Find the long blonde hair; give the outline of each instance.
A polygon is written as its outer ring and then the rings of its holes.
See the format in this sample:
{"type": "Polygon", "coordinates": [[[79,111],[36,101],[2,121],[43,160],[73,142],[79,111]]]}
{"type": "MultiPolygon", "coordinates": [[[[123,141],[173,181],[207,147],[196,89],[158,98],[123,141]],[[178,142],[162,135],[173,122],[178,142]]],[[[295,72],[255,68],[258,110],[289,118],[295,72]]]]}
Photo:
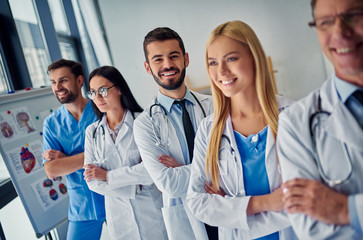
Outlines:
{"type": "MultiPolygon", "coordinates": [[[[240,21],[232,21],[221,24],[213,30],[208,39],[206,46],[206,60],[207,70],[209,69],[208,58],[208,49],[211,43],[219,36],[223,35],[238,41],[245,46],[249,48],[254,59],[255,67],[255,83],[258,99],[261,106],[265,122],[269,125],[269,126],[275,139],[276,138],[278,122],[278,108],[275,93],[274,85],[271,78],[266,57],[261,44],[258,38],[250,26],[240,21]]],[[[231,102],[230,98],[226,97],[210,78],[212,90],[214,113],[214,117],[206,158],[206,176],[210,177],[214,188],[218,190],[220,189],[219,180],[219,170],[218,163],[219,147],[214,147],[220,145],[221,138],[231,109],[231,102]]]]}

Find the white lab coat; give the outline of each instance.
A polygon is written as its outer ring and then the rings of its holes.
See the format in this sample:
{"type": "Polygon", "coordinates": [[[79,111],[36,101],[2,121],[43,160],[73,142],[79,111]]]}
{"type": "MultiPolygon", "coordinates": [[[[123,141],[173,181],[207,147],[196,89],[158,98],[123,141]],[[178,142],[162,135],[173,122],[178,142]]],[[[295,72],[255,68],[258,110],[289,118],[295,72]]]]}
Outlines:
{"type": "Polygon", "coordinates": [[[145,239],[167,239],[166,232],[161,213],[162,201],[161,193],[157,189],[145,168],[136,145],[133,138],[133,124],[134,120],[130,111],[126,110],[122,125],[114,143],[106,125],[106,117],[104,116],[100,123],[96,122],[89,126],[86,131],[85,150],[85,164],[93,164],[108,170],[107,177],[107,181],[93,180],[88,183],[89,189],[105,196],[106,219],[109,232],[112,239],[138,240],[145,239]],[[95,163],[97,157],[103,158],[100,148],[104,148],[106,161],[102,163],[95,163]],[[93,136],[95,129],[99,123],[98,129],[95,135],[96,139],[96,147],[93,136]],[[102,127],[104,128],[104,138],[103,140],[102,127]]]}
{"type": "MultiPolygon", "coordinates": [[[[313,179],[322,181],[318,171],[310,133],[309,120],[311,115],[316,112],[319,90],[316,90],[300,101],[290,107],[285,112],[280,115],[277,143],[278,154],[281,164],[283,181],[285,181],[295,178],[300,178],[313,179]]],[[[339,98],[335,87],[333,78],[330,78],[321,86],[320,91],[322,110],[331,113],[327,120],[319,126],[323,135],[328,136],[328,139],[334,140],[341,140],[346,144],[350,157],[352,161],[353,171],[350,181],[348,183],[335,187],[334,190],[349,195],[355,195],[355,204],[361,228],[363,230],[363,132],[354,117],[339,98]]],[[[323,223],[315,220],[302,214],[291,214],[289,216],[293,227],[299,238],[304,239],[363,239],[363,236],[358,234],[351,226],[337,226],[323,223]]],[[[347,160],[342,157],[342,148],[338,147],[333,147],[329,144],[325,144],[324,156],[320,157],[324,170],[331,179],[343,179],[347,174],[348,165],[347,160]]],[[[317,138],[317,142],[322,141],[317,138]]]]}
{"type": "MultiPolygon", "coordinates": [[[[204,184],[208,180],[205,171],[205,164],[206,154],[213,122],[213,115],[212,115],[203,120],[196,136],[190,183],[187,196],[187,201],[188,205],[197,218],[210,225],[219,227],[219,239],[223,240],[244,239],[252,239],[261,237],[275,232],[280,231],[280,239],[294,239],[295,237],[285,211],[277,212],[264,212],[248,216],[246,211],[251,196],[246,196],[243,181],[243,173],[241,160],[236,143],[230,115],[227,120],[223,134],[227,137],[222,137],[219,149],[219,160],[218,162],[220,174],[220,186],[226,194],[225,198],[216,194],[205,193],[204,184]]],[[[274,139],[269,127],[268,130],[265,154],[265,164],[271,192],[277,189],[281,183],[281,178],[278,169],[276,158],[274,139]]],[[[287,106],[292,100],[277,96],[280,110],[287,106]]]]}
{"type": "MultiPolygon", "coordinates": [[[[163,129],[169,129],[169,134],[170,144],[167,146],[156,146],[157,141],[152,129],[151,120],[149,116],[151,103],[139,116],[135,121],[134,132],[135,140],[138,146],[146,168],[157,186],[162,193],[164,206],[162,211],[169,239],[172,240],[187,240],[197,239],[199,240],[208,239],[205,228],[203,223],[198,220],[192,215],[185,202],[186,195],[190,177],[190,165],[186,165],[187,161],[183,157],[183,153],[173,123],[170,119],[167,123],[163,118],[165,114],[153,114],[156,131],[159,136],[163,129]],[[159,162],[158,157],[164,154],[168,155],[176,159],[181,166],[174,168],[169,168],[159,162]]],[[[212,110],[212,102],[210,96],[194,93],[197,98],[200,102],[206,114],[209,115],[212,110]]],[[[197,124],[199,125],[204,116],[199,104],[195,104],[194,109],[197,124]]],[[[157,111],[162,111],[160,107],[153,107],[153,113],[157,111]]]]}

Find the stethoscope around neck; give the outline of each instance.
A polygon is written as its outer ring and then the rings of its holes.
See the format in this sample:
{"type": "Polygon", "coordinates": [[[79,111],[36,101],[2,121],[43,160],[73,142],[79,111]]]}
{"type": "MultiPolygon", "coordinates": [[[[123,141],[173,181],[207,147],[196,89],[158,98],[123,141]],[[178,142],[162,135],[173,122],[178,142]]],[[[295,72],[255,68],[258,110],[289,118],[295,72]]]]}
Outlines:
{"type": "Polygon", "coordinates": [[[340,179],[336,179],[334,180],[329,178],[323,169],[317,148],[316,131],[315,129],[321,124],[320,121],[320,116],[324,114],[327,118],[332,113],[322,110],[321,103],[321,97],[319,92],[318,96],[317,103],[317,111],[310,115],[309,121],[310,133],[313,143],[314,153],[316,160],[319,174],[324,182],[330,186],[330,187],[334,187],[348,182],[352,175],[353,171],[352,161],[348,152],[347,147],[345,143],[341,141],[341,144],[344,155],[344,158],[347,164],[348,168],[348,173],[346,177],[340,179]],[[317,119],[317,124],[313,124],[315,119],[317,119]]]}
{"type": "Polygon", "coordinates": [[[101,124],[102,118],[98,121],[98,122],[96,127],[93,132],[93,141],[95,152],[94,150],[95,156],[93,163],[100,164],[105,162],[106,161],[105,152],[105,145],[106,147],[105,138],[105,130],[103,124],[101,124]],[[100,134],[102,137],[102,144],[100,145],[96,143],[100,141],[96,139],[100,139],[100,134]]]}
{"type": "MultiPolygon", "coordinates": [[[[169,122],[167,110],[159,103],[158,104],[157,98],[155,98],[155,102],[150,107],[149,112],[149,116],[151,121],[153,133],[155,137],[156,141],[156,146],[161,146],[165,147],[169,145],[170,143],[169,135],[170,131],[168,126],[168,122],[169,122]],[[157,131],[155,125],[155,120],[153,116],[155,113],[152,111],[154,107],[160,107],[163,113],[163,118],[166,124],[165,125],[161,130],[160,136],[158,136],[157,131]],[[165,142],[162,141],[162,138],[164,138],[165,142]]],[[[202,105],[195,95],[191,92],[190,92],[200,107],[203,113],[204,118],[206,117],[206,113],[202,105]]]]}
{"type": "MultiPolygon", "coordinates": [[[[99,164],[103,163],[106,161],[105,150],[106,145],[105,136],[105,130],[104,125],[101,123],[103,118],[102,116],[100,120],[99,119],[96,128],[94,129],[92,137],[93,137],[93,141],[95,152],[94,150],[95,156],[95,160],[92,162],[99,164]],[[100,139],[102,139],[102,144],[96,144],[99,143],[100,139]]],[[[132,115],[135,120],[135,116],[134,112],[131,112],[132,115]]],[[[123,114],[127,114],[125,109],[125,113],[123,114]]]]}
{"type": "MultiPolygon", "coordinates": [[[[220,159],[222,151],[228,151],[226,152],[230,155],[231,159],[233,158],[234,167],[232,171],[234,172],[234,176],[236,181],[232,183],[232,189],[233,187],[236,191],[232,191],[232,190],[225,179],[223,175],[224,174],[219,174],[222,180],[227,191],[228,191],[232,198],[238,197],[239,196],[240,182],[240,175],[238,171],[237,161],[239,161],[237,157],[236,153],[233,147],[230,139],[227,135],[223,134],[222,134],[221,138],[221,142],[220,144],[221,146],[218,154],[220,159]],[[227,144],[223,143],[222,144],[224,138],[225,139],[227,144]]],[[[219,171],[221,171],[222,166],[219,166],[219,171]]],[[[229,159],[226,161],[230,161],[229,159]]],[[[227,174],[231,174],[230,172],[227,174]]]]}

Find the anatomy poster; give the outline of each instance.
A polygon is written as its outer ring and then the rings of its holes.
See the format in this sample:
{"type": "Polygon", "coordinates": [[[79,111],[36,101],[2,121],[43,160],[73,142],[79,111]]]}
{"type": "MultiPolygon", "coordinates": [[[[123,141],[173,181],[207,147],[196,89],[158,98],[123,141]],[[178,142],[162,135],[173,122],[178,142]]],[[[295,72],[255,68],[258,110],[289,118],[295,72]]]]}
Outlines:
{"type": "Polygon", "coordinates": [[[0,141],[10,141],[18,139],[23,137],[26,135],[37,132],[31,117],[30,113],[25,105],[24,107],[14,108],[16,109],[10,109],[6,111],[0,112],[0,141]]]}
{"type": "Polygon", "coordinates": [[[17,179],[20,180],[30,175],[41,168],[42,164],[42,144],[40,140],[38,140],[33,142],[19,146],[14,149],[7,151],[7,156],[11,167],[17,179]]]}
{"type": "Polygon", "coordinates": [[[55,107],[49,109],[41,112],[39,114],[40,119],[38,120],[42,121],[42,124],[46,118],[47,117],[54,111],[59,108],[59,106],[55,106],[55,107]]]}
{"type": "Polygon", "coordinates": [[[65,177],[57,177],[53,179],[51,179],[46,177],[32,184],[32,188],[37,197],[38,200],[44,211],[51,207],[55,205],[63,199],[67,197],[68,195],[67,187],[65,177]]]}

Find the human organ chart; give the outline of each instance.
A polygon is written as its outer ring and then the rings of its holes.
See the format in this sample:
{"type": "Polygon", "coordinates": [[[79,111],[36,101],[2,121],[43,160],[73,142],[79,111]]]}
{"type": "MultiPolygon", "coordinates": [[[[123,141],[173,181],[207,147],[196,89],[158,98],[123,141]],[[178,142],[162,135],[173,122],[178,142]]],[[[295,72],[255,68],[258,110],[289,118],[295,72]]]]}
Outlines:
{"type": "Polygon", "coordinates": [[[3,142],[8,142],[17,140],[29,134],[36,133],[36,129],[33,121],[32,120],[31,115],[27,107],[26,106],[20,107],[0,112],[0,140],[3,142]]]}
{"type": "Polygon", "coordinates": [[[23,179],[37,171],[41,170],[44,171],[41,167],[42,163],[42,144],[40,140],[38,140],[27,144],[25,144],[14,149],[7,151],[7,156],[10,161],[11,168],[12,168],[18,179],[23,179]]]}
{"type": "Polygon", "coordinates": [[[68,196],[65,177],[57,177],[53,179],[47,178],[45,176],[45,178],[33,183],[32,186],[31,186],[38,200],[44,211],[57,204],[58,201],[60,201],[68,196]]]}
{"type": "Polygon", "coordinates": [[[23,147],[22,146],[20,155],[21,157],[21,163],[25,172],[28,173],[30,173],[34,167],[36,163],[35,158],[32,152],[31,153],[27,147],[23,147]]]}
{"type": "Polygon", "coordinates": [[[35,129],[31,127],[29,123],[30,119],[29,114],[26,112],[23,111],[16,114],[16,119],[18,123],[21,128],[25,127],[27,133],[30,133],[35,131],[35,129]]]}
{"type": "Polygon", "coordinates": [[[1,132],[3,136],[3,137],[7,138],[11,138],[14,134],[12,127],[11,127],[7,121],[4,121],[0,123],[1,132]]]}
{"type": "Polygon", "coordinates": [[[45,87],[34,89],[31,88],[0,95],[0,153],[8,172],[14,187],[28,216],[37,238],[47,235],[51,230],[61,225],[67,220],[69,201],[69,196],[68,191],[71,191],[68,186],[65,177],[49,178],[44,170],[42,153],[43,145],[43,124],[45,119],[62,105],[59,102],[52,92],[51,87],[45,87]]]}

